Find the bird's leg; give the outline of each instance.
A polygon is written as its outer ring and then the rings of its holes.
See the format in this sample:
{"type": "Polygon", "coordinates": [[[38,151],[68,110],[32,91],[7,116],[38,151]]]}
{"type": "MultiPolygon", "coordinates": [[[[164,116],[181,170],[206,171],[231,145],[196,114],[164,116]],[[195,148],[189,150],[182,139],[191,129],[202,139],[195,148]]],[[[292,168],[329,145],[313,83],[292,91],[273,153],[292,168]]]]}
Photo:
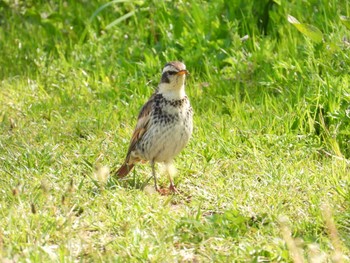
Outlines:
{"type": "Polygon", "coordinates": [[[173,177],[177,172],[177,171],[172,161],[169,162],[165,164],[166,166],[166,172],[167,172],[170,183],[169,190],[174,193],[179,193],[179,192],[176,188],[174,184],[172,176],[173,177]]]}
{"type": "Polygon", "coordinates": [[[173,183],[171,181],[169,188],[170,191],[174,193],[179,193],[179,192],[173,183]]]}
{"type": "Polygon", "coordinates": [[[157,185],[157,181],[155,169],[155,163],[152,159],[151,163],[152,171],[152,175],[154,179],[154,186],[156,191],[159,191],[159,189],[157,185]]]}

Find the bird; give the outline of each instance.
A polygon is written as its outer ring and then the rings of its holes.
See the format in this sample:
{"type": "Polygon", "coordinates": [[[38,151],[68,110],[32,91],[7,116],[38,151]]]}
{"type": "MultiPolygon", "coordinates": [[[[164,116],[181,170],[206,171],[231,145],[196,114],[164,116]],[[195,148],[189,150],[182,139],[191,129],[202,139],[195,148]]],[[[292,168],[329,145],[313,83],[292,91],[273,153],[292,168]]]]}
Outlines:
{"type": "Polygon", "coordinates": [[[132,135],[127,153],[124,162],[115,174],[120,178],[125,177],[132,169],[136,163],[147,161],[150,163],[152,170],[152,176],[154,180],[154,186],[156,191],[162,194],[169,191],[164,191],[158,187],[155,166],[156,163],[163,163],[166,167],[170,183],[169,192],[178,193],[172,177],[176,170],[173,161],[174,159],[188,143],[191,137],[193,129],[193,111],[188,97],[185,92],[185,84],[186,76],[189,74],[184,63],[177,61],[167,62],[162,71],[161,79],[158,86],[147,102],[144,104],[139,113],[137,123],[132,135]]]}

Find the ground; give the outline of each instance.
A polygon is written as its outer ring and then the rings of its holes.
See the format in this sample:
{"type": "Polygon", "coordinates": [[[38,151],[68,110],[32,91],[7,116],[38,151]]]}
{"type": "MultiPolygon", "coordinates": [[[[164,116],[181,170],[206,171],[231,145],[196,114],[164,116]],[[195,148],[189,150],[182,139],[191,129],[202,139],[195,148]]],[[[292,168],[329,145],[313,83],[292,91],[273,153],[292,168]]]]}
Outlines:
{"type": "MultiPolygon", "coordinates": [[[[37,1],[0,1],[0,77],[0,258],[6,262],[28,261],[65,262],[83,261],[222,262],[303,262],[349,262],[350,232],[350,148],[349,29],[350,5],[344,1],[292,1],[285,3],[278,1],[244,2],[189,0],[176,3],[159,1],[126,3],[91,1],[37,1]],[[139,109],[157,87],[163,65],[170,60],[183,60],[190,72],[186,89],[194,110],[194,134],[189,144],[175,161],[178,172],[175,183],[180,193],[163,197],[154,191],[149,164],[140,164],[123,180],[114,179],[111,172],[123,162],[139,109]],[[301,24],[297,26],[287,15],[295,17],[301,24]]],[[[160,176],[159,181],[164,188],[168,183],[167,176],[160,176]]]]}

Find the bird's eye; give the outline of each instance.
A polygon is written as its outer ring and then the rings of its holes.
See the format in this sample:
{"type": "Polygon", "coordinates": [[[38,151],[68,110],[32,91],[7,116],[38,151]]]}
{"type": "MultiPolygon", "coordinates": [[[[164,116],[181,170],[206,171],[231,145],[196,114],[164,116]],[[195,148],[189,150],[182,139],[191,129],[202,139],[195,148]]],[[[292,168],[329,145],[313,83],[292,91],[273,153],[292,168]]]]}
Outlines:
{"type": "Polygon", "coordinates": [[[174,71],[168,71],[168,74],[170,75],[174,75],[178,72],[174,71]]]}

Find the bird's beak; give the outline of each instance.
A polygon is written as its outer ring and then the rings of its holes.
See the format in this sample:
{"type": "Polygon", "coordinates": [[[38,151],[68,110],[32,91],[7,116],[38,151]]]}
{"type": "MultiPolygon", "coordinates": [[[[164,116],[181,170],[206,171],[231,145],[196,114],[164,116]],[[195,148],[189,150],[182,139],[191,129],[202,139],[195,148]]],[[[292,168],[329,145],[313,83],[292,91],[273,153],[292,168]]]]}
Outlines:
{"type": "Polygon", "coordinates": [[[189,72],[186,70],[182,70],[180,71],[175,75],[185,75],[183,74],[189,75],[189,72]]]}

